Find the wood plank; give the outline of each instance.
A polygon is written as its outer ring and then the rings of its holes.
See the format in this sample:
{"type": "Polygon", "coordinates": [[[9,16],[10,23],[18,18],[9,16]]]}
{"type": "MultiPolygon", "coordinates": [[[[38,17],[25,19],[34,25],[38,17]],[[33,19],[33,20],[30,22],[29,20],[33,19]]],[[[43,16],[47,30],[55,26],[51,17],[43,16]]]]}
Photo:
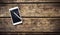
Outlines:
{"type": "Polygon", "coordinates": [[[19,33],[15,32],[4,32],[0,33],[2,35],[47,35],[45,34],[51,35],[49,34],[54,35],[59,35],[60,33],[55,33],[57,32],[53,33],[55,32],[43,32],[45,33],[41,32],[27,32],[29,33],[23,32],[24,33],[18,32],[19,33]]]}
{"type": "Polygon", "coordinates": [[[0,2],[5,3],[17,2],[60,2],[60,0],[1,0],[0,2]]]}
{"type": "Polygon", "coordinates": [[[39,17],[37,16],[42,17],[52,17],[56,16],[54,17],[60,16],[60,5],[58,4],[0,4],[0,17],[10,17],[10,14],[9,9],[13,7],[18,6],[20,10],[22,16],[36,16],[39,17]]]}
{"type": "Polygon", "coordinates": [[[13,27],[12,22],[10,18],[0,18],[0,33],[1,31],[4,32],[60,32],[59,28],[60,30],[60,18],[23,18],[23,24],[18,24],[20,25],[14,26],[13,27]]]}

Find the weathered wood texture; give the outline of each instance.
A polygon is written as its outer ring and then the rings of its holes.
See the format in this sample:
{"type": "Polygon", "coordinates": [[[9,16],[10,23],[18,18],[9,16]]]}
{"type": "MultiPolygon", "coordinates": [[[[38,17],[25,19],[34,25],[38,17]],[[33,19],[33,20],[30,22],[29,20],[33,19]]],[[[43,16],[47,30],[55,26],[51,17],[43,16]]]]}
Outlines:
{"type": "Polygon", "coordinates": [[[59,17],[60,15],[60,5],[58,4],[0,4],[0,17],[10,17],[10,14],[9,9],[13,7],[18,6],[20,9],[21,15],[24,16],[31,16],[44,17],[59,17]]]}
{"type": "Polygon", "coordinates": [[[4,3],[11,2],[60,2],[60,0],[1,0],[0,2],[4,3]]]}
{"type": "Polygon", "coordinates": [[[0,33],[1,31],[6,32],[60,32],[59,28],[60,30],[60,19],[58,18],[23,18],[23,24],[22,24],[15,26],[12,25],[12,22],[10,18],[0,18],[0,33]]]}
{"type": "Polygon", "coordinates": [[[14,33],[10,32],[9,33],[7,32],[2,33],[4,32],[0,33],[0,35],[59,35],[60,33],[40,33],[42,32],[38,33],[34,32],[33,34],[33,32],[31,33],[32,32],[28,33],[23,33],[17,32],[19,33],[13,32],[14,33]]]}
{"type": "MultiPolygon", "coordinates": [[[[60,32],[60,18],[55,18],[56,17],[60,17],[60,4],[58,3],[54,3],[56,2],[60,2],[60,0],[0,0],[0,32],[56,32],[60,32]],[[19,11],[21,12],[18,12],[22,15],[20,16],[26,17],[22,19],[23,21],[23,23],[15,26],[12,25],[12,21],[11,18],[3,18],[6,17],[11,17],[10,14],[9,9],[13,7],[16,7],[14,6],[18,6],[20,10],[19,11]],[[30,2],[35,2],[35,3],[39,2],[40,4],[29,4],[27,3],[30,2]],[[28,4],[26,4],[20,4],[20,2],[24,2],[28,4]],[[35,18],[35,17],[39,17],[40,18],[35,18]],[[50,17],[54,17],[54,18],[50,18],[50,17]],[[51,3],[52,1],[53,3],[54,4],[51,3]],[[6,4],[3,3],[8,3],[6,4]],[[16,3],[14,4],[11,3],[16,3]],[[44,18],[41,17],[46,17],[44,18]],[[28,18],[26,18],[27,16],[28,18]],[[30,16],[31,18],[29,18],[30,16]],[[41,2],[42,3],[40,3],[40,2],[41,2]],[[48,2],[48,3],[47,4],[47,2],[48,2]],[[2,3],[2,4],[1,5],[1,3],[2,3]],[[1,19],[1,17],[2,17],[2,18],[1,19]],[[34,18],[32,18],[32,17],[33,17],[34,18]],[[49,18],[46,18],[47,17],[49,18]]],[[[24,35],[26,33],[21,33],[24,35]]],[[[20,35],[19,33],[18,35],[20,35]]],[[[31,33],[30,35],[32,35],[31,33]]],[[[10,33],[8,33],[8,34],[9,34],[10,33]]],[[[28,34],[26,34],[26,35],[27,35],[28,34]]]]}

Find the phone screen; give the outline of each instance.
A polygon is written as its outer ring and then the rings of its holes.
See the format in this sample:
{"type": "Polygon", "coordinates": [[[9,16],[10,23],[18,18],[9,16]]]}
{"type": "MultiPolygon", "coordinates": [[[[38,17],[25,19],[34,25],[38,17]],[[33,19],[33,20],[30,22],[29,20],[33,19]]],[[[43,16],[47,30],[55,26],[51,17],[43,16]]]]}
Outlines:
{"type": "Polygon", "coordinates": [[[17,7],[16,9],[14,9],[10,11],[11,13],[12,18],[13,22],[13,23],[20,22],[22,20],[18,17],[20,17],[19,12],[17,7]]]}

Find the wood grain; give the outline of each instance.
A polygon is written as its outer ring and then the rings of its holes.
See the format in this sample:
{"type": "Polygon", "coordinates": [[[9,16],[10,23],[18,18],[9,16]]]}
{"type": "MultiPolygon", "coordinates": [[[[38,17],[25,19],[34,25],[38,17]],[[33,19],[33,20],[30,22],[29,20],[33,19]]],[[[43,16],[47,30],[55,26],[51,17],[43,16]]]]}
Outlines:
{"type": "Polygon", "coordinates": [[[17,2],[60,2],[60,0],[1,0],[0,2],[5,3],[17,2]]]}
{"type": "Polygon", "coordinates": [[[14,7],[18,6],[20,10],[19,9],[21,16],[30,16],[43,17],[56,17],[60,16],[60,6],[59,8],[60,5],[58,4],[0,4],[0,17],[10,17],[10,14],[9,9],[14,7]]]}
{"type": "Polygon", "coordinates": [[[23,23],[18,25],[14,26],[12,24],[11,18],[0,18],[0,31],[4,32],[2,31],[7,32],[60,32],[59,28],[60,30],[60,19],[58,18],[25,18],[21,19],[23,20],[23,23]]]}

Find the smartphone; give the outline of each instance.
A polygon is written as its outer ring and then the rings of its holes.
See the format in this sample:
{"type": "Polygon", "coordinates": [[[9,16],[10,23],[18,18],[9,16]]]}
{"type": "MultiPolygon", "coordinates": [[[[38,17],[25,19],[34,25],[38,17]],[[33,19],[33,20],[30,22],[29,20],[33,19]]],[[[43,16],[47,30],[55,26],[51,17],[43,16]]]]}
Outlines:
{"type": "Polygon", "coordinates": [[[21,14],[19,14],[19,8],[17,7],[12,7],[14,8],[10,8],[9,11],[11,15],[12,21],[13,26],[14,25],[21,24],[22,22],[21,14]]]}

